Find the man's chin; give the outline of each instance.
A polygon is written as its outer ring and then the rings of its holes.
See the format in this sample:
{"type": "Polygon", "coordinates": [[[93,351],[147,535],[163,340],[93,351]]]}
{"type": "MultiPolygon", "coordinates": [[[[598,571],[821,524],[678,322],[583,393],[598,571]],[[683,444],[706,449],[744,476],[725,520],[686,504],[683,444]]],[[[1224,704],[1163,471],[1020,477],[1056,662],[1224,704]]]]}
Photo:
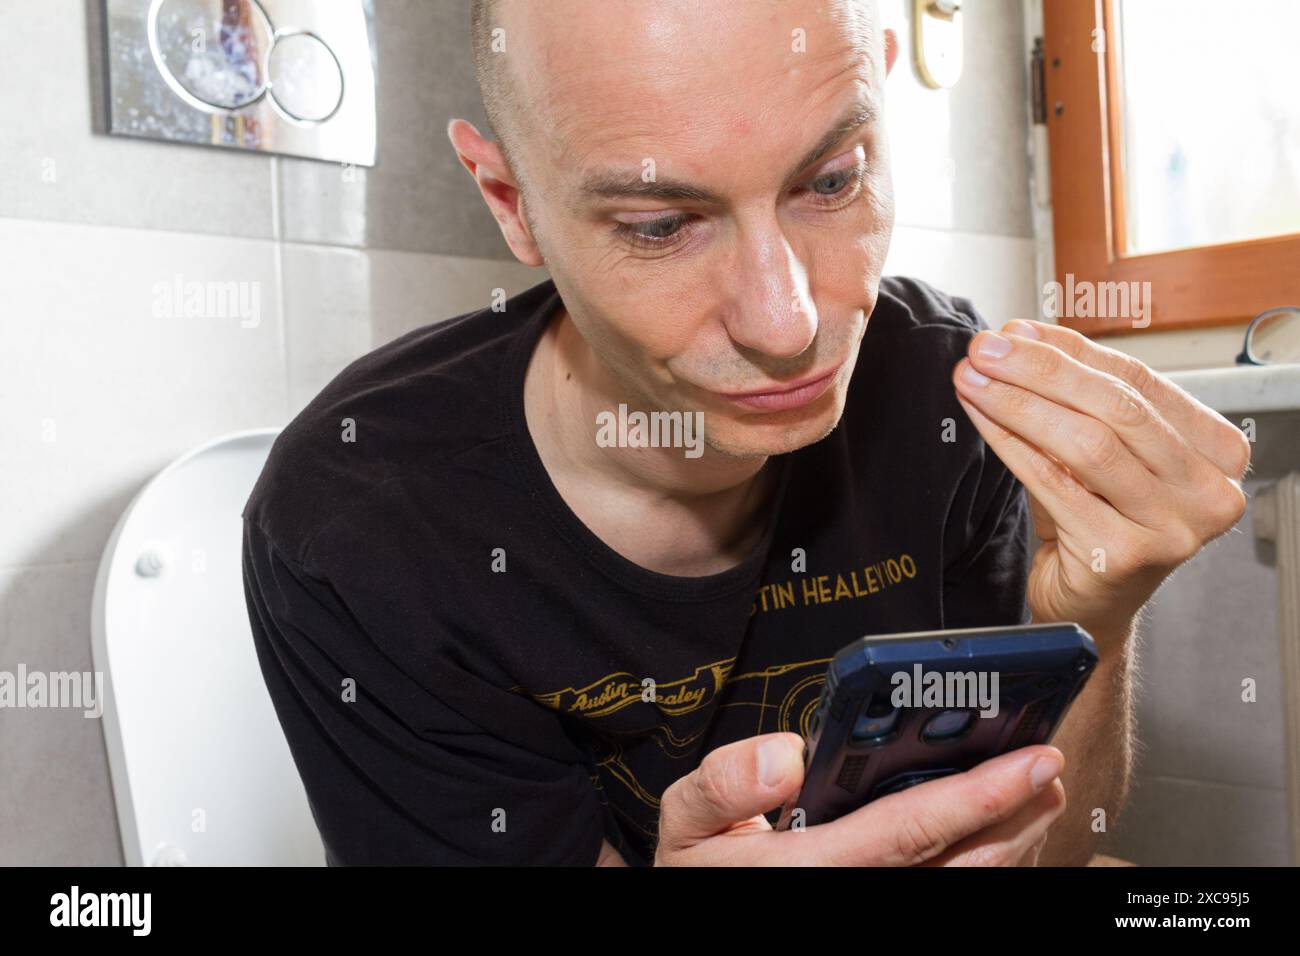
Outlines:
{"type": "Polygon", "coordinates": [[[735,458],[759,458],[785,454],[816,443],[831,433],[839,422],[843,407],[838,401],[833,407],[815,417],[789,418],[782,416],[753,416],[726,420],[709,429],[706,417],[706,443],[717,452],[735,458]]]}

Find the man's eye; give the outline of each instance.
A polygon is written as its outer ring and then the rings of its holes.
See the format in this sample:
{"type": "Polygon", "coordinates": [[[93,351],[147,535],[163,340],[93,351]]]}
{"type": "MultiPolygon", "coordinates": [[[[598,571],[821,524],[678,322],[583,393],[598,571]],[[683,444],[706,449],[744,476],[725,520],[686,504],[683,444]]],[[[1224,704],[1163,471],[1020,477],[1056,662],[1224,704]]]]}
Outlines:
{"type": "MultiPolygon", "coordinates": [[[[615,233],[635,248],[648,249],[667,249],[684,235],[683,228],[691,219],[690,214],[679,214],[635,223],[616,222],[615,233]]],[[[855,195],[864,175],[864,165],[860,162],[853,166],[822,175],[811,181],[809,189],[814,195],[826,200],[849,200],[855,195]]],[[[828,206],[831,202],[821,202],[819,205],[828,206]]]]}
{"type": "Polygon", "coordinates": [[[671,244],[687,220],[688,216],[681,214],[637,223],[618,223],[616,229],[617,233],[635,246],[643,248],[654,248],[671,244]]]}
{"type": "Polygon", "coordinates": [[[810,186],[811,190],[815,195],[834,199],[842,194],[859,179],[861,172],[861,165],[846,168],[829,173],[812,180],[810,186]]]}

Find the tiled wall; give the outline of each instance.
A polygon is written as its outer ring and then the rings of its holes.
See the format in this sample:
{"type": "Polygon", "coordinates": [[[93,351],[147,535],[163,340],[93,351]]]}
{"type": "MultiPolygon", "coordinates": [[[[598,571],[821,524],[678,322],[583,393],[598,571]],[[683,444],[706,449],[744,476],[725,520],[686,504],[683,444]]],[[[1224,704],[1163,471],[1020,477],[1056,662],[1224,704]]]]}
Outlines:
{"type": "Polygon", "coordinates": [[[1148,606],[1142,630],[1137,716],[1140,751],[1130,802],[1105,842],[1106,851],[1144,865],[1285,865],[1297,862],[1290,859],[1286,783],[1287,742],[1284,734],[1277,555],[1273,542],[1257,539],[1254,529],[1255,495],[1288,473],[1300,469],[1300,412],[1224,413],[1229,420],[1239,423],[1249,414],[1257,423],[1251,474],[1244,487],[1252,502],[1238,525],[1178,571],[1162,586],[1148,606]],[[1253,681],[1254,695],[1244,694],[1246,680],[1253,681]]]}
{"type": "MultiPolygon", "coordinates": [[[[113,525],[142,484],[177,455],[226,431],[285,423],[344,363],[409,328],[480,307],[496,285],[513,294],[545,277],[512,261],[492,218],[445,140],[446,121],[458,115],[487,130],[472,72],[465,4],[459,0],[375,0],[381,165],[348,179],[336,165],[111,138],[96,133],[91,78],[97,73],[99,0],[0,2],[0,311],[0,384],[5,402],[0,481],[4,533],[0,537],[0,669],[89,671],[91,596],[97,564],[113,525]],[[256,283],[260,320],[157,318],[153,313],[155,285],[182,279],[256,283]]],[[[954,91],[926,91],[914,75],[905,0],[882,0],[885,21],[899,32],[901,56],[889,83],[888,104],[899,218],[887,271],[917,275],[973,300],[993,325],[1035,312],[1034,243],[1026,197],[1024,39],[1019,8],[1010,2],[967,4],[967,75],[954,91]]],[[[122,862],[101,726],[73,711],[13,710],[0,716],[0,864],[109,864],[122,862]]]]}
{"type": "MultiPolygon", "coordinates": [[[[0,384],[5,408],[0,457],[0,670],[90,671],[91,594],[100,555],[122,510],[150,477],[185,450],[228,431],[283,424],[348,361],[409,328],[482,307],[498,285],[512,295],[546,277],[513,261],[473,183],[450,149],[444,130],[453,115],[487,128],[470,65],[466,9],[460,0],[376,0],[380,165],[348,181],[337,165],[130,140],[96,134],[92,90],[100,0],[6,1],[0,4],[0,384]],[[255,326],[235,318],[156,318],[155,286],[176,278],[249,284],[258,290],[259,318],[255,326]]],[[[0,864],[109,864],[122,862],[101,724],[75,710],[6,710],[0,714],[0,864]]]]}
{"type": "MultiPolygon", "coordinates": [[[[1131,798],[1107,847],[1111,852],[1144,865],[1288,865],[1285,764],[1277,611],[1277,576],[1270,549],[1255,541],[1249,513],[1236,531],[1212,544],[1204,555],[1177,572],[1158,593],[1148,609],[1142,642],[1138,723],[1141,753],[1131,798]],[[1255,681],[1256,700],[1243,700],[1243,679],[1255,681]]],[[[1256,480],[1246,484],[1251,495],[1268,482],[1256,480]]]]}

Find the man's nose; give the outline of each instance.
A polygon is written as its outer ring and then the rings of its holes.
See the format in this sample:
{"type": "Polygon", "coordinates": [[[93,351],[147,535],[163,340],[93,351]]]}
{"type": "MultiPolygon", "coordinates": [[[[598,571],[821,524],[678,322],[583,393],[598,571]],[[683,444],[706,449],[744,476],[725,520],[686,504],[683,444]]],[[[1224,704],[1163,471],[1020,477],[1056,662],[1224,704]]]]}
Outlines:
{"type": "Polygon", "coordinates": [[[818,319],[808,284],[806,271],[778,230],[772,230],[743,244],[741,254],[742,260],[732,274],[734,283],[725,322],[730,337],[738,344],[773,357],[790,358],[799,355],[811,345],[816,335],[818,319]]]}

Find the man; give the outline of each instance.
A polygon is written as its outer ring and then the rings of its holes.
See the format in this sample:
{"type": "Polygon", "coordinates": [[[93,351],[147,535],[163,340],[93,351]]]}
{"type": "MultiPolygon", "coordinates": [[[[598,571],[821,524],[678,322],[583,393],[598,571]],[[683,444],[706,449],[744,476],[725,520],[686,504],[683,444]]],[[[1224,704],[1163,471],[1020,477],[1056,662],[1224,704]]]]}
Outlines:
{"type": "Polygon", "coordinates": [[[882,92],[898,46],[867,0],[792,0],[733,3],[496,0],[473,5],[477,62],[496,143],[458,119],[448,134],[520,261],[549,267],[550,280],[503,304],[415,331],[353,363],[282,433],[244,513],[247,596],[262,668],[332,863],[1085,864],[1095,851],[1097,809],[1113,816],[1124,799],[1130,760],[1134,624],[1141,606],[1174,568],[1241,517],[1249,447],[1239,430],[1136,362],[1056,326],[1019,321],[993,334],[968,302],[914,281],[880,277],[894,221],[882,92]],[[775,811],[800,788],[802,737],[831,655],[864,633],[1021,623],[1077,620],[1096,637],[1102,661],[1051,746],[1031,747],[877,801],[830,824],[774,832],[775,811]],[[1029,556],[1030,518],[1043,544],[1029,556]]]}

